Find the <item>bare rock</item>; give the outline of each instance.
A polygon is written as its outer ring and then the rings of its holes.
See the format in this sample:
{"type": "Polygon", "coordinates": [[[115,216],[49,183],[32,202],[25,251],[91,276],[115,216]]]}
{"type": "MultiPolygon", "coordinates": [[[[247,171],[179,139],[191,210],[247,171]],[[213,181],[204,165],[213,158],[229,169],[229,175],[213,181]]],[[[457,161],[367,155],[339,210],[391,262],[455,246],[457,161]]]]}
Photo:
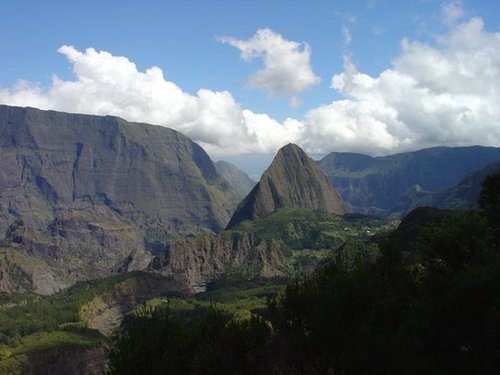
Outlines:
{"type": "Polygon", "coordinates": [[[311,158],[307,156],[301,148],[294,144],[290,144],[280,149],[270,166],[263,174],[259,182],[237,208],[226,228],[231,228],[244,220],[251,220],[263,217],[280,208],[292,208],[318,210],[339,214],[345,214],[346,208],[337,192],[330,184],[326,176],[311,158]]]}

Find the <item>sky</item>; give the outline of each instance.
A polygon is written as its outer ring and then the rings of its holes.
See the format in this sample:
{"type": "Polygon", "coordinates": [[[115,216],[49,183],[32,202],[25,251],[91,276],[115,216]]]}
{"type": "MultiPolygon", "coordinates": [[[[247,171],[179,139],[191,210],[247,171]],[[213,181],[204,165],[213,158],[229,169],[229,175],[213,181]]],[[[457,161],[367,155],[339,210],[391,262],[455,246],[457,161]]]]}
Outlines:
{"type": "Polygon", "coordinates": [[[251,174],[256,174],[279,148],[291,141],[316,158],[331,152],[357,152],[377,156],[436,146],[500,145],[500,0],[364,0],[352,1],[328,0],[198,0],[136,1],[0,0],[0,103],[70,112],[119,116],[127,120],[170,127],[184,133],[205,148],[212,158],[232,161],[251,174]]]}

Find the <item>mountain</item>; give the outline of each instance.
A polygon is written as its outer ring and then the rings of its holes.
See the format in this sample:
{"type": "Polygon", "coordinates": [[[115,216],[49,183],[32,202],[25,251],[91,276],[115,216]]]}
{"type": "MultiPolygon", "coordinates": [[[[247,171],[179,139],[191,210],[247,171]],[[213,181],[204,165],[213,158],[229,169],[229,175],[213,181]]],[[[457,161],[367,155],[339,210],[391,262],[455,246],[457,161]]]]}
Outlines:
{"type": "Polygon", "coordinates": [[[161,250],[165,239],[189,233],[219,231],[226,225],[234,208],[233,203],[237,194],[217,172],[216,167],[202,148],[180,133],[163,127],[128,122],[116,117],[72,114],[0,105],[0,254],[0,287],[7,290],[29,290],[30,284],[38,293],[51,293],[78,280],[105,276],[113,273],[146,268],[152,258],[150,253],[161,250]]]}
{"type": "Polygon", "coordinates": [[[436,194],[435,195],[432,200],[432,206],[444,209],[469,209],[478,207],[478,201],[482,182],[489,174],[500,173],[500,162],[495,162],[479,170],[467,174],[457,185],[436,194]]]}
{"type": "Polygon", "coordinates": [[[426,206],[444,209],[461,209],[463,210],[477,208],[479,196],[481,189],[481,184],[488,175],[496,173],[500,173],[500,162],[494,162],[481,169],[472,172],[468,174],[454,186],[435,193],[425,192],[421,192],[417,194],[407,194],[406,199],[401,199],[398,203],[396,211],[407,213],[417,207],[426,206]]]}
{"type": "Polygon", "coordinates": [[[252,189],[256,184],[249,176],[234,165],[228,162],[222,160],[218,160],[215,164],[216,169],[219,174],[227,180],[230,185],[239,195],[240,199],[237,203],[247,195],[252,189]]]}
{"type": "Polygon", "coordinates": [[[474,146],[470,147],[439,147],[381,157],[371,157],[363,154],[347,153],[330,153],[318,162],[319,166],[328,177],[333,186],[340,192],[343,200],[357,212],[379,214],[386,214],[392,211],[404,194],[411,194],[412,189],[417,192],[437,192],[455,185],[468,173],[500,159],[500,148],[474,146]]]}
{"type": "Polygon", "coordinates": [[[263,217],[277,209],[286,208],[294,208],[316,210],[322,210],[333,213],[342,214],[346,212],[344,205],[337,191],[332,187],[323,173],[311,158],[307,156],[303,150],[294,144],[289,144],[280,149],[269,167],[263,174],[259,182],[238,206],[227,227],[230,228],[245,220],[251,220],[263,217]]]}

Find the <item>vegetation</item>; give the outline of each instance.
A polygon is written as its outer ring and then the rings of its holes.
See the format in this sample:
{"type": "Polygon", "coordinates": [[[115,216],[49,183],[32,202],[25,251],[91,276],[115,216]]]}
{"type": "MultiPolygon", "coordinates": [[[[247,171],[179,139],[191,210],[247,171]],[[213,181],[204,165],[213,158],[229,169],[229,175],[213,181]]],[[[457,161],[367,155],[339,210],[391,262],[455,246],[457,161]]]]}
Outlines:
{"type": "MultiPolygon", "coordinates": [[[[158,276],[139,272],[88,282],[82,282],[53,296],[41,296],[33,294],[0,295],[0,362],[9,369],[20,368],[27,363],[30,353],[38,352],[42,350],[67,346],[103,345],[107,340],[95,330],[87,328],[88,319],[92,319],[92,311],[88,307],[89,302],[113,289],[117,285],[135,278],[153,278],[158,276]]],[[[349,217],[345,219],[324,213],[301,210],[282,210],[254,223],[244,223],[229,234],[247,230],[251,231],[252,235],[267,241],[279,240],[288,251],[289,259],[297,274],[310,273],[323,261],[327,259],[332,249],[345,250],[347,240],[371,241],[371,235],[366,232],[381,230],[388,226],[387,222],[365,217],[349,217]]],[[[212,309],[216,309],[227,322],[233,315],[245,311],[268,318],[267,302],[269,298],[283,291],[290,278],[273,279],[263,280],[255,277],[255,273],[228,266],[225,274],[217,280],[210,283],[206,292],[187,298],[169,296],[168,301],[170,314],[183,321],[199,321],[212,309]]],[[[167,297],[159,296],[135,307],[134,314],[143,309],[165,309],[167,297]]],[[[91,304],[96,308],[106,308],[104,301],[102,305],[91,304]]],[[[370,251],[376,251],[376,246],[372,243],[370,251]]],[[[368,247],[362,247],[363,251],[368,247]]]]}
{"type": "Polygon", "coordinates": [[[80,282],[69,288],[57,294],[47,297],[31,294],[8,296],[4,295],[0,299],[0,343],[11,344],[19,338],[41,331],[51,331],[59,329],[61,325],[80,322],[80,310],[81,306],[96,296],[109,289],[114,285],[129,278],[138,277],[156,277],[145,273],[139,272],[131,274],[120,275],[88,282],[80,282]]]}
{"type": "Polygon", "coordinates": [[[340,252],[330,258],[313,274],[290,283],[282,294],[268,300],[265,318],[249,313],[237,313],[230,318],[212,305],[196,320],[182,320],[174,315],[168,305],[159,309],[145,309],[127,319],[122,335],[116,337],[109,355],[111,373],[120,374],[143,372],[153,373],[215,374],[500,374],[500,254],[498,236],[497,204],[500,188],[500,174],[484,182],[480,201],[481,211],[456,212],[422,209],[415,211],[404,220],[398,230],[378,240],[380,255],[373,263],[359,258],[352,264],[340,252]]]}
{"type": "Polygon", "coordinates": [[[214,308],[222,315],[228,319],[234,314],[244,311],[249,311],[253,313],[264,314],[267,306],[267,301],[272,297],[280,293],[285,289],[288,279],[261,279],[243,280],[238,278],[228,277],[224,277],[209,284],[207,291],[193,296],[189,298],[175,297],[169,297],[153,298],[138,306],[132,311],[132,314],[142,314],[143,310],[160,309],[168,309],[169,314],[178,318],[185,320],[194,320],[204,316],[210,310],[214,308]]]}
{"type": "Polygon", "coordinates": [[[97,296],[111,289],[120,283],[136,279],[151,278],[157,278],[161,276],[141,272],[135,272],[130,274],[120,275],[98,280],[86,282],[81,282],[55,295],[49,297],[30,294],[16,295],[0,295],[0,373],[12,373],[21,369],[25,366],[31,353],[53,348],[66,346],[91,347],[101,346],[108,340],[97,331],[89,328],[81,315],[82,306],[97,296]]]}
{"type": "Polygon", "coordinates": [[[351,264],[359,257],[373,261],[378,256],[378,248],[373,240],[375,235],[389,231],[397,226],[398,220],[386,220],[358,214],[350,214],[342,216],[335,215],[327,212],[285,208],[277,211],[265,217],[252,221],[244,221],[225,233],[229,235],[250,233],[258,239],[265,241],[279,241],[281,249],[290,260],[293,271],[292,276],[298,276],[309,273],[331,254],[340,251],[348,258],[351,264]]]}
{"type": "Polygon", "coordinates": [[[211,307],[201,319],[187,323],[161,309],[153,310],[145,308],[126,323],[127,329],[109,352],[110,366],[110,374],[136,374],[140,373],[155,374],[253,374],[266,373],[270,366],[267,354],[271,336],[271,327],[265,320],[248,312],[237,314],[227,321],[217,308],[211,307]]]}
{"type": "MultiPolygon", "coordinates": [[[[261,220],[242,223],[232,231],[250,231],[266,240],[280,238],[287,247],[297,270],[307,270],[306,274],[290,282],[286,279],[265,280],[239,277],[234,271],[208,285],[207,291],[190,298],[158,297],[138,306],[126,318],[121,331],[113,338],[108,354],[111,374],[160,373],[215,374],[495,374],[500,372],[500,266],[498,204],[500,193],[500,175],[493,175],[484,182],[480,200],[480,211],[446,211],[424,208],[416,210],[406,217],[395,231],[388,231],[393,224],[361,216],[348,216],[343,219],[323,213],[296,210],[280,211],[261,220]],[[384,235],[373,234],[386,230],[384,235]]],[[[30,353],[63,346],[89,347],[101,345],[107,340],[94,330],[87,328],[81,317],[81,307],[90,300],[130,277],[157,277],[149,274],[135,273],[77,285],[54,296],[20,295],[0,298],[0,372],[12,373],[26,367],[30,353]]]]}

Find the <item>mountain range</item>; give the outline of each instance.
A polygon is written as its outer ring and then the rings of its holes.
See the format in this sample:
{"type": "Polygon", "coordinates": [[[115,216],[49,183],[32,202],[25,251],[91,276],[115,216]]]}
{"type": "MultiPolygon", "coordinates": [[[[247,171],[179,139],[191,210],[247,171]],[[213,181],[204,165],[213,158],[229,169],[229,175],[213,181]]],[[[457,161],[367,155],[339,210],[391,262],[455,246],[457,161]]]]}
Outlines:
{"type": "Polygon", "coordinates": [[[469,147],[438,147],[381,157],[372,157],[365,154],[332,152],[317,162],[319,166],[328,177],[331,183],[339,192],[344,200],[356,212],[375,215],[402,214],[409,209],[400,200],[416,199],[421,192],[436,193],[450,188],[459,183],[462,178],[467,174],[485,167],[489,164],[500,160],[500,148],[476,146],[469,147]]]}
{"type": "Polygon", "coordinates": [[[315,163],[298,145],[290,144],[280,150],[257,184],[231,164],[221,161],[214,163],[202,148],[181,133],[162,127],[139,123],[131,123],[113,116],[93,116],[0,105],[0,292],[34,291],[41,294],[51,294],[76,282],[136,270],[148,270],[182,278],[188,285],[203,284],[224,272],[229,263],[244,268],[251,264],[256,274],[269,277],[282,275],[287,266],[279,239],[263,238],[254,232],[245,232],[243,222],[263,219],[280,210],[309,210],[339,215],[349,212],[399,216],[418,206],[427,205],[450,208],[466,208],[474,205],[481,181],[487,173],[500,170],[498,164],[487,164],[500,160],[500,149],[480,146],[451,148],[441,147],[377,158],[360,154],[334,152],[315,163]]]}
{"type": "Polygon", "coordinates": [[[454,186],[435,192],[431,192],[416,188],[409,191],[401,197],[397,204],[393,209],[393,212],[406,214],[416,208],[425,206],[452,210],[461,209],[459,210],[473,209],[478,207],[478,200],[481,189],[481,184],[488,175],[493,174],[500,173],[500,162],[494,162],[482,168],[469,173],[464,177],[454,186]]]}
{"type": "Polygon", "coordinates": [[[236,206],[240,202],[242,198],[246,196],[252,189],[256,184],[249,176],[234,165],[228,162],[222,160],[218,160],[215,164],[216,169],[219,175],[225,178],[232,188],[239,194],[238,199],[236,206]]]}
{"type": "Polygon", "coordinates": [[[481,183],[488,174],[500,172],[500,149],[480,146],[451,148],[441,147],[376,158],[362,154],[332,153],[315,163],[298,145],[289,144],[281,148],[256,184],[235,166],[223,161],[213,162],[203,149],[181,133],[163,127],[131,122],[112,116],[93,116],[0,105],[0,298],[0,327],[0,372],[105,373],[107,360],[104,345],[131,311],[148,313],[150,306],[165,306],[169,312],[171,296],[181,297],[174,304],[179,313],[189,306],[188,320],[199,314],[201,300],[207,306],[214,296],[237,307],[250,306],[258,311],[264,306],[270,290],[277,291],[291,278],[315,273],[327,264],[337,264],[350,272],[360,262],[372,263],[380,258],[379,239],[398,225],[400,216],[406,215],[397,232],[407,234],[396,238],[399,249],[405,247],[420,222],[429,223],[448,212],[416,207],[431,206],[452,209],[476,208],[481,183]],[[376,214],[387,218],[378,218],[362,214],[376,214]],[[251,290],[241,290],[246,284],[251,290]]]}

